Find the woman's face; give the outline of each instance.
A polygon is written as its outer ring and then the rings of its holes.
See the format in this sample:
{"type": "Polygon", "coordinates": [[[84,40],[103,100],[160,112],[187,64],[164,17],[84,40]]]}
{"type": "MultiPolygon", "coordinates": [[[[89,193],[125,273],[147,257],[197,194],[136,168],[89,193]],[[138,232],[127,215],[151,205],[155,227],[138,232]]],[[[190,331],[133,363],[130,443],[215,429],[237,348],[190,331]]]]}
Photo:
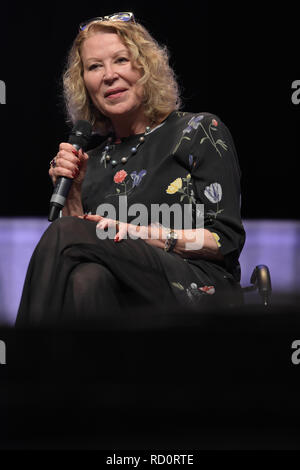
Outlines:
{"type": "Polygon", "coordinates": [[[128,48],[122,42],[117,34],[105,32],[98,32],[84,41],[82,48],[81,54],[84,70],[83,78],[89,94],[94,104],[100,111],[114,122],[114,118],[134,116],[138,119],[143,112],[142,100],[143,98],[143,87],[137,84],[137,82],[141,76],[141,72],[133,66],[128,48]]]}

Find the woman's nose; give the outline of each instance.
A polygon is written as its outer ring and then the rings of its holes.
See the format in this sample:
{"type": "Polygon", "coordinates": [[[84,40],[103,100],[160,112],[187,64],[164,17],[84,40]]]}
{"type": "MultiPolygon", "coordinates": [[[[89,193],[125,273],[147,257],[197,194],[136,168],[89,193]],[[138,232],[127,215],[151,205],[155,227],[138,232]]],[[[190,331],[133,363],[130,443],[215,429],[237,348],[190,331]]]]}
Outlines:
{"type": "Polygon", "coordinates": [[[104,77],[103,77],[105,81],[111,81],[116,79],[118,75],[117,74],[115,68],[111,66],[106,66],[104,72],[104,77]]]}

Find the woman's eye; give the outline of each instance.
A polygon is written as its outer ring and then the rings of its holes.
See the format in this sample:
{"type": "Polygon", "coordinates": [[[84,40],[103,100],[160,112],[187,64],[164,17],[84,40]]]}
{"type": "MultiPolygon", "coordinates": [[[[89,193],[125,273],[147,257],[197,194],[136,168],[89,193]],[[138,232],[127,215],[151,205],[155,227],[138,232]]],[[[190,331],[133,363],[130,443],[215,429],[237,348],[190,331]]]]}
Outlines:
{"type": "Polygon", "coordinates": [[[124,62],[128,62],[128,58],[124,57],[121,57],[117,59],[117,62],[121,62],[120,63],[124,62]]]}
{"type": "Polygon", "coordinates": [[[97,67],[101,67],[101,64],[91,64],[88,68],[89,71],[96,69],[97,67]]]}

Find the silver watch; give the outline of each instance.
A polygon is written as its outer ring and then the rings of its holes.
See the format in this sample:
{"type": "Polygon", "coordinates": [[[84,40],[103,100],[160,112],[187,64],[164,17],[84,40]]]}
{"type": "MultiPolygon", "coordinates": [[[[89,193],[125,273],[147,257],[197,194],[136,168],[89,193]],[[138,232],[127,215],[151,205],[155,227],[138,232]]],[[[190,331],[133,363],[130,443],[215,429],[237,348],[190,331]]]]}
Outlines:
{"type": "Polygon", "coordinates": [[[178,239],[178,235],[174,230],[170,230],[167,235],[166,238],[164,250],[168,252],[173,251],[176,245],[178,239]]]}

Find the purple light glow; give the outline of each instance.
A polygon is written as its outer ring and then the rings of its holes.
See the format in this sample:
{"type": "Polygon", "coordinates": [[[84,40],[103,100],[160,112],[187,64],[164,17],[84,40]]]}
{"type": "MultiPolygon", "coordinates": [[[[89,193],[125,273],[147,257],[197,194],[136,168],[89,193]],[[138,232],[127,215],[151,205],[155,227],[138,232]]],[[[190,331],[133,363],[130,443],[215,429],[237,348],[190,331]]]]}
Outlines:
{"type": "Polygon", "coordinates": [[[42,234],[50,223],[46,219],[38,218],[1,218],[0,221],[0,318],[0,324],[13,324],[16,316],[27,269],[32,253],[42,234]]]}
{"type": "Polygon", "coordinates": [[[260,264],[264,264],[268,266],[271,272],[272,286],[274,292],[284,292],[282,293],[296,292],[299,288],[300,262],[300,221],[260,220],[249,220],[244,222],[247,237],[244,249],[240,257],[242,276],[241,282],[243,286],[249,285],[251,273],[256,265],[260,264]]]}

